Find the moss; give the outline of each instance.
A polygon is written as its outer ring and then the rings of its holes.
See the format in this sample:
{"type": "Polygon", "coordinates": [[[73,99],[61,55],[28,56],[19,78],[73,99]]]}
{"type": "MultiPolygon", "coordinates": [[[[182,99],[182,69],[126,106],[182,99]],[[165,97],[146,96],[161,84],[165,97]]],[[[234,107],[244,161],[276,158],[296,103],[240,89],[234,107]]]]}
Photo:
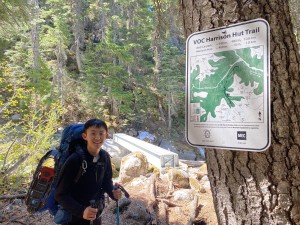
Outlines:
{"type": "Polygon", "coordinates": [[[112,166],[113,178],[117,178],[119,176],[119,172],[116,168],[116,167],[112,162],[112,166]]]}
{"type": "Polygon", "coordinates": [[[147,173],[152,173],[159,174],[160,172],[160,170],[156,167],[155,166],[150,164],[150,165],[147,170],[147,173]]]}
{"type": "Polygon", "coordinates": [[[140,152],[134,152],[133,154],[139,159],[142,161],[146,161],[145,160],[147,161],[145,155],[140,152]]]}
{"type": "Polygon", "coordinates": [[[200,166],[199,170],[202,171],[207,172],[207,164],[206,163],[204,164],[201,166],[200,166]]]}
{"type": "Polygon", "coordinates": [[[184,176],[182,172],[179,170],[173,169],[172,168],[169,172],[173,181],[173,182],[177,183],[180,187],[185,188],[189,188],[189,185],[188,178],[184,176]]]}
{"type": "Polygon", "coordinates": [[[197,179],[193,178],[190,178],[189,181],[191,187],[194,187],[194,189],[199,190],[200,190],[200,186],[201,187],[197,179]]]}

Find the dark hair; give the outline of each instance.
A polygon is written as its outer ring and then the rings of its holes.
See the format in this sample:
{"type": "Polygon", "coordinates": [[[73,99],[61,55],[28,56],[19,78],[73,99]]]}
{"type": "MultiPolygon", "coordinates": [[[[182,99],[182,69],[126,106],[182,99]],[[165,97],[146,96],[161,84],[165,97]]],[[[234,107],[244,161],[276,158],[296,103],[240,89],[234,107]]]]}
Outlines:
{"type": "Polygon", "coordinates": [[[96,119],[91,119],[87,121],[84,125],[84,133],[86,132],[88,128],[94,126],[98,128],[103,127],[104,127],[107,133],[108,129],[107,125],[104,121],[94,118],[96,119]]]}

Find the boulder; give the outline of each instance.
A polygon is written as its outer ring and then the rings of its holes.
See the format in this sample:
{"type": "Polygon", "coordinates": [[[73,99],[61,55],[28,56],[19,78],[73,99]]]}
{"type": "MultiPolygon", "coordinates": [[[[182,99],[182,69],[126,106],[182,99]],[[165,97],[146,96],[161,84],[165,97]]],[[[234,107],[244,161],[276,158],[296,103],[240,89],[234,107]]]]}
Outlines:
{"type": "Polygon", "coordinates": [[[120,182],[124,184],[128,182],[141,175],[146,175],[148,170],[148,164],[149,164],[145,155],[140,152],[134,152],[122,158],[121,162],[119,178],[120,182]]]}
{"type": "Polygon", "coordinates": [[[130,154],[130,151],[126,150],[126,149],[119,146],[118,144],[114,143],[113,139],[106,139],[106,140],[102,147],[105,150],[110,154],[111,158],[111,162],[115,165],[116,169],[120,169],[121,163],[122,158],[127,155],[130,154]]]}
{"type": "Polygon", "coordinates": [[[202,186],[199,180],[195,178],[191,178],[193,177],[189,178],[189,182],[191,189],[198,191],[200,191],[200,190],[202,186]]]}
{"type": "Polygon", "coordinates": [[[195,192],[191,189],[183,189],[175,191],[173,195],[174,195],[173,199],[176,201],[192,201],[194,198],[195,192]]]}
{"type": "Polygon", "coordinates": [[[163,139],[159,142],[159,147],[160,147],[175,153],[178,154],[179,159],[190,160],[195,160],[197,157],[193,149],[178,150],[170,141],[163,139]]]}
{"type": "Polygon", "coordinates": [[[173,168],[168,171],[168,173],[169,181],[171,182],[179,188],[190,188],[189,181],[189,174],[186,172],[182,170],[173,168]]]}

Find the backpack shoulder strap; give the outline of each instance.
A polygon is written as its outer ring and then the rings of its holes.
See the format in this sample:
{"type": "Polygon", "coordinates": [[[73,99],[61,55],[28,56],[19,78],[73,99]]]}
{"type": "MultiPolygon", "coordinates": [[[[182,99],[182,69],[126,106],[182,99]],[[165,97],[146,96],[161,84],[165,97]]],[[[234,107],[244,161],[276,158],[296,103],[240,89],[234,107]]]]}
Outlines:
{"type": "Polygon", "coordinates": [[[105,171],[107,164],[107,160],[108,154],[105,150],[101,149],[100,154],[100,156],[97,163],[98,164],[96,165],[101,167],[101,172],[99,177],[97,181],[98,181],[98,184],[102,185],[103,180],[105,172],[105,171]]]}
{"type": "Polygon", "coordinates": [[[71,155],[76,154],[76,155],[80,161],[81,162],[81,166],[78,168],[78,172],[74,180],[75,183],[77,183],[80,177],[85,171],[87,167],[87,163],[86,162],[84,153],[82,149],[80,151],[79,149],[81,148],[76,148],[76,149],[72,154],[67,157],[66,158],[63,163],[59,163],[60,167],[59,165],[56,172],[56,178],[55,176],[56,183],[61,179],[63,172],[64,171],[67,164],[67,161],[70,160],[71,155]]]}
{"type": "Polygon", "coordinates": [[[100,155],[100,156],[96,165],[101,167],[101,170],[100,175],[97,180],[97,184],[101,187],[97,193],[95,194],[94,199],[99,199],[103,193],[103,190],[102,185],[105,173],[108,160],[109,154],[109,153],[102,149],[101,148],[100,155]]]}
{"type": "Polygon", "coordinates": [[[78,171],[77,175],[74,180],[74,181],[76,184],[79,180],[82,174],[84,174],[86,171],[87,165],[87,161],[86,161],[84,152],[82,148],[78,146],[79,147],[76,147],[75,153],[79,156],[81,163],[81,165],[78,171]]]}
{"type": "MultiPolygon", "coordinates": [[[[100,156],[97,163],[97,166],[101,166],[101,170],[100,175],[97,180],[97,182],[101,187],[104,177],[105,171],[107,164],[107,159],[109,156],[109,152],[108,154],[105,150],[101,149],[100,154],[100,156]]],[[[82,175],[86,172],[87,165],[87,161],[86,161],[84,152],[82,148],[81,147],[77,147],[75,152],[73,153],[76,153],[80,159],[81,163],[82,162],[77,174],[74,180],[75,183],[77,183],[82,175]]]]}

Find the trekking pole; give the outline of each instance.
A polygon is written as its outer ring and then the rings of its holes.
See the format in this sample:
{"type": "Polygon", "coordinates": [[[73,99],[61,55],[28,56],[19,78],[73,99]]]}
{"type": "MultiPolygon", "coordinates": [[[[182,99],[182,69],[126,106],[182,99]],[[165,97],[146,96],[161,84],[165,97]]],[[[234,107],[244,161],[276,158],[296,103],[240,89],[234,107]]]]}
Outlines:
{"type": "MultiPolygon", "coordinates": [[[[116,213],[117,225],[120,225],[120,221],[119,208],[119,202],[120,201],[116,200],[116,213]]],[[[119,188],[120,187],[116,185],[112,188],[115,190],[119,188]]]]}
{"type": "Polygon", "coordinates": [[[119,210],[119,202],[117,199],[116,204],[116,211],[117,225],[120,225],[120,221],[119,210]]]}

